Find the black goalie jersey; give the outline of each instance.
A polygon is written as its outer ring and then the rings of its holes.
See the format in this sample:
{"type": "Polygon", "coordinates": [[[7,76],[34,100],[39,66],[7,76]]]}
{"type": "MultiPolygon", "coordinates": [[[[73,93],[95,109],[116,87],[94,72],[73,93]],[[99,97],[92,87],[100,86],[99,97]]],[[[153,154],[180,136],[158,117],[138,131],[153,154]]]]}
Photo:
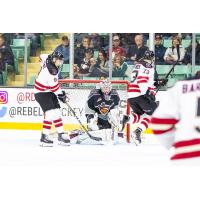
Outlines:
{"type": "Polygon", "coordinates": [[[112,89],[109,95],[104,95],[101,91],[100,89],[95,89],[91,91],[87,101],[86,110],[85,109],[86,114],[92,114],[97,113],[99,118],[106,120],[107,120],[107,115],[110,111],[111,109],[115,108],[119,105],[119,101],[120,99],[118,94],[116,90],[112,89]]]}

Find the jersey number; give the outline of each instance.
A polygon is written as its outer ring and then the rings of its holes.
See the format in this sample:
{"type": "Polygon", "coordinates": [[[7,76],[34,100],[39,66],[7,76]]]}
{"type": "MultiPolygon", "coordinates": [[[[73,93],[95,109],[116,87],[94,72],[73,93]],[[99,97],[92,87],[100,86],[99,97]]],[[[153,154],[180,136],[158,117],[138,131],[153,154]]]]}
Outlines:
{"type": "Polygon", "coordinates": [[[131,75],[132,75],[131,80],[132,83],[135,81],[138,75],[138,71],[136,70],[134,70],[131,75]]]}

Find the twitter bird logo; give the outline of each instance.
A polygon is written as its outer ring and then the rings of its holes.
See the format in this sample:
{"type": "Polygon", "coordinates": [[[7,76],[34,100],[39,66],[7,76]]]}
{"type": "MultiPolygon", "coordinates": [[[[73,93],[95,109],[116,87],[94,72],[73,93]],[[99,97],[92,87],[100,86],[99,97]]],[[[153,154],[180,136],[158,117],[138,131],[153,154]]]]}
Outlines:
{"type": "Polygon", "coordinates": [[[7,111],[7,107],[5,107],[3,106],[0,110],[0,118],[4,117],[7,111]]]}

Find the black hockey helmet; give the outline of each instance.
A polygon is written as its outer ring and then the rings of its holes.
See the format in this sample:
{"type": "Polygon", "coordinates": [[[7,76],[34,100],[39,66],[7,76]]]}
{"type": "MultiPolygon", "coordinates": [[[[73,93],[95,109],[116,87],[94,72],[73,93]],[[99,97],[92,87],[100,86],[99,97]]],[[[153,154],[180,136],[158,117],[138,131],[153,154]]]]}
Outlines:
{"type": "Polygon", "coordinates": [[[50,56],[53,61],[53,58],[60,59],[58,60],[63,60],[64,58],[63,54],[59,51],[54,51],[50,56]]]}
{"type": "Polygon", "coordinates": [[[153,51],[147,50],[146,50],[142,59],[143,60],[151,60],[151,62],[154,58],[154,56],[155,56],[153,51]]]}

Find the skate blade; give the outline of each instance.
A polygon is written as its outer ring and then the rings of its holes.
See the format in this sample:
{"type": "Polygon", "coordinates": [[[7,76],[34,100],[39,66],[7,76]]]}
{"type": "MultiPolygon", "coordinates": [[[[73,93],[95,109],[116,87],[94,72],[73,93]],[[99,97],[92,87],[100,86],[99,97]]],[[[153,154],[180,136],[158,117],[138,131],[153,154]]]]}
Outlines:
{"type": "Polygon", "coordinates": [[[71,144],[70,143],[58,142],[58,145],[63,146],[70,146],[71,144]]]}
{"type": "Polygon", "coordinates": [[[52,144],[41,142],[40,145],[40,147],[53,147],[53,142],[52,144]]]}

